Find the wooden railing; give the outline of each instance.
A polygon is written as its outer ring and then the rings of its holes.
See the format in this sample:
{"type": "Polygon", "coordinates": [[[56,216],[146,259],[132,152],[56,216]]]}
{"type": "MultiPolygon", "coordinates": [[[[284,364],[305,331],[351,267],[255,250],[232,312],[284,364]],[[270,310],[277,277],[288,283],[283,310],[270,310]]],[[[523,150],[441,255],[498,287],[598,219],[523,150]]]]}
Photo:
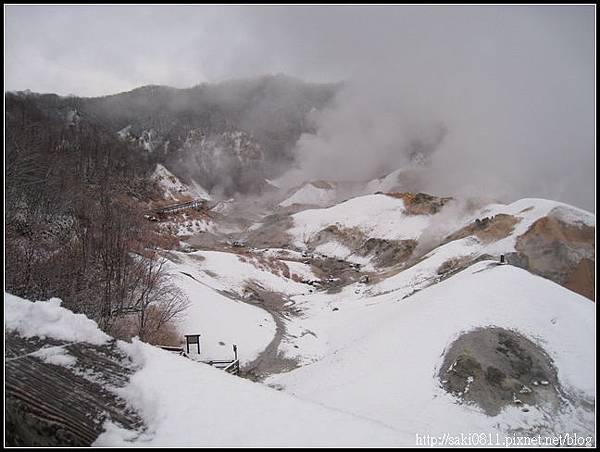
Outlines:
{"type": "Polygon", "coordinates": [[[208,364],[212,366],[223,370],[227,372],[235,375],[239,375],[239,359],[233,360],[219,360],[203,361],[203,363],[208,364]]]}
{"type": "Polygon", "coordinates": [[[230,365],[223,369],[225,371],[234,375],[239,375],[240,369],[239,361],[240,360],[236,359],[230,365]]]}
{"type": "MultiPolygon", "coordinates": [[[[231,374],[235,375],[239,375],[240,369],[239,359],[235,359],[231,360],[216,360],[200,361],[200,362],[225,371],[231,374]]],[[[163,345],[159,345],[159,347],[165,350],[177,353],[188,358],[189,358],[183,347],[167,346],[163,345]]]]}

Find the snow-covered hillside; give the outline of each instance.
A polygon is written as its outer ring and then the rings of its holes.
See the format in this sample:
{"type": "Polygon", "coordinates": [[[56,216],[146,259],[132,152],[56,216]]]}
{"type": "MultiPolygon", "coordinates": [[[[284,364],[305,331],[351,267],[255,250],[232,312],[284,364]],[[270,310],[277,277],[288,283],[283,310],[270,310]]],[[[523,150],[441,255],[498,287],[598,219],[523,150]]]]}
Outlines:
{"type": "Polygon", "coordinates": [[[177,177],[161,164],[157,164],[154,172],[150,178],[157,183],[162,191],[163,195],[166,199],[180,200],[187,197],[190,198],[194,198],[211,199],[207,191],[201,187],[198,183],[194,182],[189,186],[181,182],[177,177]]]}
{"type": "Polygon", "coordinates": [[[426,216],[407,216],[403,200],[380,194],[354,198],[329,208],[306,210],[293,215],[294,226],[289,232],[294,236],[296,245],[301,247],[320,231],[331,225],[338,225],[345,229],[357,228],[364,236],[369,237],[392,239],[411,239],[418,238],[421,232],[427,227],[429,220],[426,216]]]}
{"type": "MultiPolygon", "coordinates": [[[[344,446],[369,445],[390,446],[408,441],[409,436],[374,422],[297,399],[259,384],[244,380],[208,366],[134,340],[131,344],[118,340],[117,345],[133,363],[136,371],[123,388],[115,388],[108,385],[103,390],[114,392],[142,417],[145,426],[137,430],[127,430],[107,419],[104,425],[104,431],[93,444],[97,446],[284,446],[344,446]]],[[[33,303],[5,293],[6,317],[5,329],[27,337],[54,338],[75,342],[105,343],[109,338],[91,321],[62,308],[58,300],[33,303]]],[[[85,374],[88,369],[78,367],[77,361],[63,350],[63,356],[72,359],[49,361],[51,365],[72,367],[74,371],[85,374]]]]}
{"type": "Polygon", "coordinates": [[[393,293],[376,297],[365,296],[351,287],[335,296],[322,294],[294,299],[306,314],[292,330],[309,330],[315,333],[289,342],[285,353],[301,355],[305,362],[313,362],[289,373],[272,376],[268,382],[305,400],[370,419],[404,432],[438,434],[471,431],[496,433],[522,428],[528,431],[575,431],[585,434],[593,433],[594,413],[583,409],[577,402],[568,401],[559,416],[554,417],[540,409],[531,409],[525,413],[515,406],[506,409],[498,416],[489,417],[475,407],[460,404],[451,396],[443,391],[435,377],[445,350],[460,333],[479,327],[499,326],[519,332],[544,348],[554,360],[561,383],[574,397],[594,401],[595,387],[594,305],[588,300],[553,283],[512,266],[501,266],[485,261],[475,265],[447,280],[404,299],[393,293]]]}
{"type": "Polygon", "coordinates": [[[258,289],[286,296],[308,293],[312,287],[300,282],[303,277],[313,275],[308,266],[297,262],[289,262],[284,266],[280,261],[213,251],[204,251],[191,253],[172,252],[170,256],[169,271],[176,280],[177,285],[182,288],[192,303],[180,323],[180,329],[184,335],[202,333],[202,354],[205,359],[230,359],[232,345],[237,344],[241,364],[245,365],[256,358],[274,338],[276,327],[273,317],[270,313],[258,307],[241,301],[250,299],[258,289]]]}
{"type": "MultiPolygon", "coordinates": [[[[144,419],[146,430],[126,430],[109,421],[95,445],[204,446],[411,446],[418,436],[478,432],[493,435],[550,435],[566,431],[593,438],[595,419],[595,305],[560,278],[577,273],[578,283],[589,286],[589,279],[581,279],[581,263],[595,261],[595,215],[564,204],[540,199],[523,199],[513,203],[466,207],[467,203],[421,194],[395,193],[360,196],[329,207],[274,214],[253,225],[251,231],[286,243],[259,248],[234,240],[237,236],[216,222],[184,251],[165,251],[172,280],[192,302],[178,324],[180,334],[201,334],[201,359],[231,359],[233,344],[238,347],[242,376],[263,382],[251,382],[138,342],[117,344],[131,359],[136,372],[117,393],[144,419]],[[468,373],[452,373],[460,361],[453,354],[472,361],[468,373]],[[471,333],[484,337],[473,349],[461,348],[471,333]],[[384,266],[373,262],[390,247],[396,247],[384,266]],[[462,377],[467,383],[457,392],[452,390],[462,377]]],[[[91,321],[64,310],[57,301],[31,303],[6,294],[7,327],[26,337],[59,335],[62,340],[109,340],[91,321]]],[[[44,350],[34,355],[52,365],[77,366],[70,355],[44,350]]],[[[236,203],[230,201],[219,213],[223,225],[235,225],[236,203]]]]}
{"type": "Polygon", "coordinates": [[[326,183],[323,182],[317,183],[312,182],[304,184],[293,192],[290,196],[280,203],[279,206],[286,207],[296,204],[303,205],[313,205],[323,207],[333,204],[338,195],[334,184],[326,183]]]}
{"type": "Polygon", "coordinates": [[[201,334],[201,351],[203,360],[216,359],[230,359],[232,354],[232,345],[236,344],[239,348],[239,357],[242,365],[255,359],[267,346],[274,336],[275,332],[275,322],[270,314],[256,307],[233,300],[219,292],[222,288],[210,286],[211,279],[203,271],[199,261],[181,253],[177,263],[169,262],[169,270],[177,285],[184,291],[191,303],[184,316],[179,322],[179,329],[182,334],[201,334]]]}

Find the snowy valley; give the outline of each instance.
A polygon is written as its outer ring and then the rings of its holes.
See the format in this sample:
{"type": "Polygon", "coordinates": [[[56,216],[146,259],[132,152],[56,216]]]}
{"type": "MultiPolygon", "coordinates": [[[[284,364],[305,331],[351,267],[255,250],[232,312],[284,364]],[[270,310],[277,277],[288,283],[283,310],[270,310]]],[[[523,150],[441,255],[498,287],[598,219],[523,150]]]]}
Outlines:
{"type": "Polygon", "coordinates": [[[59,301],[32,303],[5,293],[6,331],[21,338],[37,338],[39,350],[27,355],[47,366],[63,366],[72,373],[97,382],[98,377],[69,353],[69,343],[112,343],[132,375],[122,387],[105,387],[142,419],[135,429],[106,415],[94,445],[229,446],[386,446],[415,444],[417,435],[444,436],[476,431],[497,437],[552,435],[561,430],[587,437],[593,435],[595,419],[595,327],[594,278],[585,262],[594,262],[595,215],[564,204],[540,199],[523,199],[508,205],[398,192],[367,194],[373,183],[363,184],[363,193],[336,203],[337,193],[325,196],[313,185],[304,185],[281,202],[240,199],[216,201],[196,183],[192,189],[159,164],[154,175],[166,202],[203,198],[199,212],[191,208],[154,218],[158,228],[177,233],[178,246],[162,250],[169,276],[191,302],[176,322],[178,335],[201,334],[201,350],[182,357],[135,339],[132,343],[107,337],[94,323],[61,307],[59,301]],[[233,376],[199,361],[231,359],[234,344],[239,352],[240,376],[233,376]],[[60,352],[52,353],[54,340],[62,341],[60,352]],[[189,220],[201,212],[202,220],[189,220]],[[253,216],[243,213],[252,207],[253,216]]]}
{"type": "Polygon", "coordinates": [[[201,5],[14,5],[5,5],[4,183],[4,447],[137,447],[296,448],[596,446],[596,90],[595,5],[201,5]]]}

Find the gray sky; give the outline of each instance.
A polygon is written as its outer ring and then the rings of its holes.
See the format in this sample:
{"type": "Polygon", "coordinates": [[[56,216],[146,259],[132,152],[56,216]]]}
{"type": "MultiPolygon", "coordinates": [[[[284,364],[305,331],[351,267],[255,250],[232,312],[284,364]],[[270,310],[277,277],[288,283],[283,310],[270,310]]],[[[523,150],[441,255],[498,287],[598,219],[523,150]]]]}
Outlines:
{"type": "Polygon", "coordinates": [[[319,118],[322,134],[315,139],[300,142],[308,177],[326,177],[329,172],[343,173],[348,177],[363,176],[366,160],[391,169],[401,160],[393,145],[412,139],[416,129],[426,138],[427,130],[443,123],[450,130],[435,158],[431,189],[453,191],[466,180],[475,187],[486,186],[516,196],[548,196],[594,210],[595,115],[595,8],[591,6],[196,6],[5,6],[5,89],[84,95],[100,95],[124,91],[147,83],[185,87],[208,81],[281,72],[311,81],[349,81],[349,89],[339,98],[337,108],[319,118]],[[376,125],[371,128],[355,127],[368,121],[376,125]],[[345,167],[338,167],[342,154],[345,167]]]}

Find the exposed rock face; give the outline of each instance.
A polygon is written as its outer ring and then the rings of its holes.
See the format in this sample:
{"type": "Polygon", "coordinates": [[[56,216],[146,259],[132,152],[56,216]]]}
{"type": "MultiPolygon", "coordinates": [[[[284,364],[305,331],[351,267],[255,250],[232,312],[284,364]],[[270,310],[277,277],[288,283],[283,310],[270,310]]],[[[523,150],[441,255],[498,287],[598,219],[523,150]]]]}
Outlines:
{"type": "Polygon", "coordinates": [[[425,193],[397,192],[386,193],[390,196],[404,200],[403,201],[408,215],[432,215],[438,213],[445,204],[453,198],[449,197],[442,198],[429,195],[425,193]]]}
{"type": "Polygon", "coordinates": [[[328,226],[313,236],[308,244],[310,248],[315,248],[321,244],[329,242],[338,242],[352,250],[358,249],[365,239],[363,232],[358,228],[346,228],[337,224],[328,226]]]}
{"type": "Polygon", "coordinates": [[[228,196],[236,191],[247,192],[259,191],[265,183],[265,176],[264,171],[265,159],[263,149],[253,136],[243,131],[235,131],[210,134],[200,129],[194,129],[189,132],[185,143],[176,153],[173,164],[180,174],[203,181],[204,186],[209,190],[216,186],[223,188],[228,196]]]}
{"type": "Polygon", "coordinates": [[[528,258],[528,270],[564,286],[594,301],[595,297],[594,283],[595,279],[594,265],[595,257],[595,228],[585,224],[574,224],[566,222],[551,214],[532,223],[528,231],[517,239],[516,250],[528,258]]]}
{"type": "Polygon", "coordinates": [[[569,275],[567,280],[564,285],[565,287],[586,297],[595,302],[594,280],[595,282],[595,262],[589,259],[583,258],[575,268],[569,275]]]}
{"type": "Polygon", "coordinates": [[[554,413],[560,409],[562,397],[569,397],[561,386],[552,360],[544,350],[517,332],[495,327],[475,329],[462,335],[446,350],[443,363],[437,374],[442,387],[461,401],[473,404],[484,410],[489,416],[495,416],[505,407],[510,405],[520,407],[525,411],[532,406],[554,413]]]}
{"type": "Polygon", "coordinates": [[[488,243],[502,239],[509,236],[520,219],[511,215],[503,214],[499,214],[492,217],[477,219],[472,223],[466,226],[449,236],[446,240],[447,242],[460,239],[471,236],[475,236],[484,243],[488,243]]]}
{"type": "Polygon", "coordinates": [[[386,267],[406,262],[412,254],[417,245],[417,241],[412,239],[406,240],[389,240],[374,238],[369,238],[358,250],[358,254],[365,256],[374,256],[373,260],[379,267],[386,267]]]}
{"type": "Polygon", "coordinates": [[[321,244],[331,242],[337,242],[354,251],[354,254],[365,257],[370,256],[373,258],[373,262],[380,267],[387,267],[406,262],[412,254],[417,245],[417,241],[412,239],[404,240],[393,240],[377,238],[366,238],[364,233],[358,228],[343,228],[338,225],[330,225],[314,236],[309,243],[309,246],[312,250],[321,244]]]}

